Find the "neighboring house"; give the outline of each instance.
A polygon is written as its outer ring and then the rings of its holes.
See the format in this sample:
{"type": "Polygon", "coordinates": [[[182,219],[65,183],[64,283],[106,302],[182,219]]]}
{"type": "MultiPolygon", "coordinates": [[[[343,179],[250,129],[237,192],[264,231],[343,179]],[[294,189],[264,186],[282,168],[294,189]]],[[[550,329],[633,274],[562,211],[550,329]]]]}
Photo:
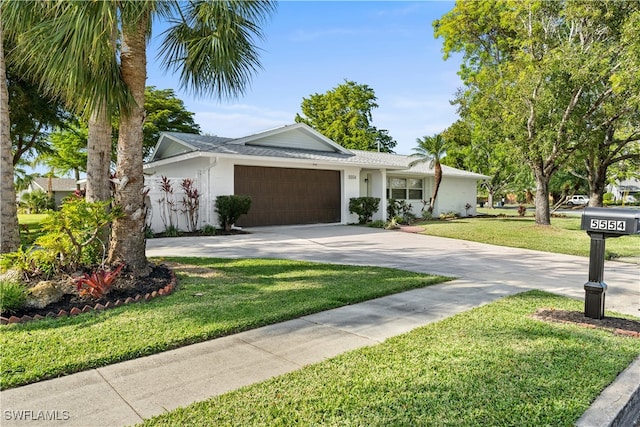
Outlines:
{"type": "Polygon", "coordinates": [[[618,181],[614,184],[607,185],[607,191],[613,194],[615,202],[623,199],[628,196],[635,196],[635,200],[640,200],[640,179],[634,178],[624,180],[622,181],[618,181]]]}
{"type": "MultiPolygon", "coordinates": [[[[177,202],[176,209],[182,209],[180,183],[183,178],[192,178],[201,194],[200,207],[200,225],[208,224],[217,225],[214,203],[217,195],[251,195],[252,205],[249,214],[241,217],[236,225],[246,227],[272,225],[357,222],[357,215],[350,213],[348,207],[350,198],[365,196],[381,198],[380,208],[372,219],[386,220],[387,198],[403,199],[410,203],[415,214],[420,217],[424,199],[429,200],[434,180],[433,169],[424,163],[409,168],[409,163],[414,159],[408,156],[346,149],[304,124],[294,124],[239,138],[228,138],[169,132],[161,134],[150,161],[144,165],[151,209],[150,225],[154,231],[162,231],[165,227],[160,214],[161,198],[160,181],[163,176],[171,180],[177,202]]],[[[475,214],[477,182],[488,177],[443,166],[443,178],[433,215],[454,211],[463,216],[475,214]]],[[[185,230],[186,224],[182,218],[177,226],[185,230]]]]}
{"type": "Polygon", "coordinates": [[[22,191],[18,196],[19,201],[24,193],[39,190],[51,195],[55,200],[55,205],[57,209],[62,202],[63,199],[73,194],[77,188],[77,181],[72,178],[55,178],[39,177],[33,179],[26,190],[22,191]]]}

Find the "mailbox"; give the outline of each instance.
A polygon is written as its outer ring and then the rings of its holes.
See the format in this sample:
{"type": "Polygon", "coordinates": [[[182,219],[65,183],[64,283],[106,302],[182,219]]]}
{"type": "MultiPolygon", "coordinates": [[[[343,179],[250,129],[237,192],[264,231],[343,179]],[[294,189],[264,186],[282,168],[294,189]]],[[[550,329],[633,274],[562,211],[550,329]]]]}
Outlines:
{"type": "Polygon", "coordinates": [[[587,207],[584,211],[581,224],[581,229],[586,230],[589,234],[594,233],[601,233],[607,235],[628,235],[640,233],[640,210],[613,208],[601,208],[587,207]]]}
{"type": "Polygon", "coordinates": [[[607,286],[604,280],[605,239],[640,233],[640,210],[587,207],[584,211],[581,222],[581,229],[586,230],[591,239],[590,246],[589,273],[588,282],[584,285],[585,295],[585,317],[600,319],[604,317],[604,305],[607,286]]]}

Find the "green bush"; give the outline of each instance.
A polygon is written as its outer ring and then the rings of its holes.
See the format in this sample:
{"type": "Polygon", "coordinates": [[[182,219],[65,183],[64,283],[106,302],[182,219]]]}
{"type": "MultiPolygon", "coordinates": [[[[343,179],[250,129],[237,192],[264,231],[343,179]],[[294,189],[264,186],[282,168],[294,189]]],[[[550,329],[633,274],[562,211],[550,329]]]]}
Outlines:
{"type": "Polygon", "coordinates": [[[201,230],[202,234],[209,236],[217,234],[216,233],[216,227],[210,224],[207,224],[203,226],[201,230]]]}
{"type": "Polygon", "coordinates": [[[109,209],[110,202],[98,202],[92,203],[80,198],[71,197],[65,200],[59,211],[52,212],[42,221],[42,233],[34,242],[34,246],[28,249],[22,248],[15,252],[7,254],[3,254],[0,258],[0,266],[4,268],[8,266],[18,269],[31,277],[40,276],[45,276],[49,277],[59,272],[70,272],[82,266],[93,266],[101,263],[106,255],[106,240],[105,231],[112,221],[121,214],[121,210],[116,207],[109,209]]]}
{"type": "Polygon", "coordinates": [[[607,192],[603,194],[603,202],[611,202],[614,200],[614,196],[613,193],[607,192]]]}
{"type": "Polygon", "coordinates": [[[417,218],[411,211],[412,205],[407,203],[406,200],[389,199],[387,209],[388,217],[388,221],[395,218],[398,223],[410,224],[417,218]]]}
{"type": "Polygon", "coordinates": [[[0,313],[11,313],[23,306],[26,300],[27,294],[26,286],[18,282],[10,281],[0,280],[0,313]]]}
{"type": "Polygon", "coordinates": [[[249,212],[251,205],[251,199],[249,196],[237,195],[225,195],[223,196],[217,196],[215,204],[215,211],[218,215],[218,221],[220,226],[227,231],[236,223],[240,216],[249,212]]]}
{"type": "Polygon", "coordinates": [[[372,215],[379,209],[380,198],[372,197],[359,197],[355,198],[350,198],[349,205],[349,212],[354,213],[358,215],[358,220],[359,224],[364,224],[372,220],[372,215]]]}
{"type": "Polygon", "coordinates": [[[174,225],[170,225],[165,228],[164,235],[166,237],[179,237],[181,234],[180,230],[175,226],[174,225]]]}

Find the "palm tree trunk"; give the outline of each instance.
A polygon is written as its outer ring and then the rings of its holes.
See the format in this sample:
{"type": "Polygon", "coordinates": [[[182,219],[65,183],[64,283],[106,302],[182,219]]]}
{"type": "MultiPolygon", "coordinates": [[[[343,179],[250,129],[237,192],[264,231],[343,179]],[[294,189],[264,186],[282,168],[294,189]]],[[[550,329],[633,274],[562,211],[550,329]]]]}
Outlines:
{"type": "Polygon", "coordinates": [[[433,213],[434,208],[439,189],[442,179],[442,168],[440,162],[435,162],[434,169],[434,188],[432,196],[428,210],[429,213],[433,213]]]}
{"type": "Polygon", "coordinates": [[[6,66],[4,56],[1,17],[0,15],[0,186],[0,253],[4,253],[16,251],[19,247],[20,241],[16,201],[16,193],[14,183],[14,177],[12,149],[12,144],[10,136],[10,128],[8,98],[8,92],[6,76],[6,66]]]}
{"type": "Polygon", "coordinates": [[[146,35],[149,23],[148,13],[133,25],[124,25],[121,56],[121,68],[123,80],[129,89],[135,101],[129,111],[122,111],[121,116],[117,152],[115,204],[122,208],[124,215],[113,223],[108,263],[113,264],[124,262],[137,277],[148,275],[150,267],[145,254],[146,244],[144,231],[145,227],[146,211],[144,203],[143,148],[144,94],[146,75],[146,35]]]}
{"type": "Polygon", "coordinates": [[[111,124],[105,103],[97,107],[92,114],[88,124],[87,172],[86,198],[88,202],[105,201],[111,197],[110,186],[111,141],[111,124]]]}

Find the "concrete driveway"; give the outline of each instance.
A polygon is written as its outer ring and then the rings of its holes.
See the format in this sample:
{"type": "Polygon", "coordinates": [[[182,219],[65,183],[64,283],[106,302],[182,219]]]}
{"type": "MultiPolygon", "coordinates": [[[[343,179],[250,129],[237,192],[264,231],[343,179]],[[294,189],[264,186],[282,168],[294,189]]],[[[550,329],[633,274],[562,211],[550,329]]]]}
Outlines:
{"type": "MultiPolygon", "coordinates": [[[[233,258],[243,257],[266,258],[279,258],[347,264],[383,266],[460,278],[471,284],[493,284],[514,287],[513,291],[539,289],[579,299],[584,299],[584,285],[588,277],[588,258],[497,246],[472,242],[356,226],[330,225],[312,226],[263,227],[247,229],[250,234],[229,236],[193,237],[147,240],[147,256],[191,256],[233,258]]],[[[605,282],[609,285],[605,299],[606,309],[623,313],[640,316],[640,265],[609,261],[605,265],[605,282]]]]}

